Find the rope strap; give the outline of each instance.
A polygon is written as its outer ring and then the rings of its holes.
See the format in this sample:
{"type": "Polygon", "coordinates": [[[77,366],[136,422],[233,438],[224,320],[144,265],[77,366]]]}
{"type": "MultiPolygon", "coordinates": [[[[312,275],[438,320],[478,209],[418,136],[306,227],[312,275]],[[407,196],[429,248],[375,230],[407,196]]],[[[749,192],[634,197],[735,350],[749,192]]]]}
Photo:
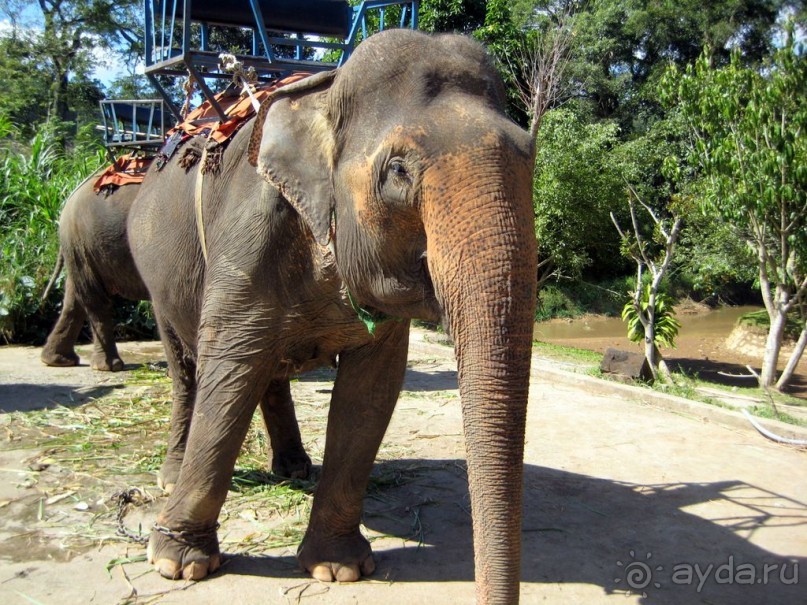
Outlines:
{"type": "Polygon", "coordinates": [[[260,108],[260,103],[252,92],[257,82],[257,75],[253,66],[245,70],[242,62],[237,59],[234,54],[223,53],[219,55],[220,62],[219,66],[222,71],[228,72],[233,74],[233,83],[242,87],[242,94],[248,95],[255,111],[258,112],[260,108]]]}
{"type": "Polygon", "coordinates": [[[195,209],[197,230],[204,260],[207,262],[208,256],[206,241],[206,234],[204,225],[203,210],[203,195],[204,173],[204,168],[208,152],[206,144],[203,148],[199,165],[199,169],[195,185],[195,209]]]}

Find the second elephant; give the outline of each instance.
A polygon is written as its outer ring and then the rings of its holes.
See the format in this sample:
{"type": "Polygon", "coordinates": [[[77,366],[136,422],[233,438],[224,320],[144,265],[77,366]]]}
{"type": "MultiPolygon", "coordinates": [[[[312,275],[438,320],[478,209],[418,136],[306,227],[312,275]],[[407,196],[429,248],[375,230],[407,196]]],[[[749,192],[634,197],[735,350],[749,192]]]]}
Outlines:
{"type": "MultiPolygon", "coordinates": [[[[74,347],[84,323],[88,320],[93,334],[93,351],[90,362],[92,369],[117,372],[125,367],[118,352],[114,337],[113,305],[117,296],[132,300],[147,300],[151,298],[134,264],[127,236],[127,220],[133,203],[140,191],[140,184],[128,184],[115,189],[107,195],[95,193],[94,184],[103,168],[79,185],[66,202],[60,220],[60,252],[63,256],[66,276],[62,311],[41,352],[41,359],[46,365],[62,367],[78,365],[79,359],[74,347]]],[[[273,382],[260,404],[269,437],[271,469],[274,473],[282,477],[303,478],[308,476],[311,462],[302,445],[287,379],[273,382]]],[[[175,432],[177,438],[169,440],[166,456],[158,477],[159,486],[170,492],[175,485],[184,453],[184,432],[175,432]]]]}
{"type": "Polygon", "coordinates": [[[140,189],[139,184],[130,184],[117,188],[108,195],[94,192],[94,183],[105,169],[101,169],[82,183],[68,198],[61,214],[59,230],[60,252],[64,260],[66,275],[62,311],[41,352],[41,360],[48,366],[72,366],[80,363],[74,347],[85,322],[89,321],[93,337],[93,351],[89,364],[93,369],[105,371],[120,371],[124,366],[114,339],[113,306],[115,295],[131,300],[147,300],[149,294],[134,264],[127,238],[127,221],[130,208],[140,189]]]}

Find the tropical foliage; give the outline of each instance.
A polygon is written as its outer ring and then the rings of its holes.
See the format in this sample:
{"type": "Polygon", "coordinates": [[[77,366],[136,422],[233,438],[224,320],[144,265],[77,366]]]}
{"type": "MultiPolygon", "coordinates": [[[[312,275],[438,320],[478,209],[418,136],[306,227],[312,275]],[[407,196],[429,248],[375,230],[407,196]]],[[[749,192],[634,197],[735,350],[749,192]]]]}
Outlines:
{"type": "MultiPolygon", "coordinates": [[[[663,99],[685,118],[691,142],[689,162],[702,172],[704,178],[700,200],[703,209],[720,217],[754,252],[757,260],[759,285],[770,320],[770,327],[761,376],[762,386],[776,384],[776,367],[787,315],[800,307],[807,295],[807,139],[804,135],[807,130],[807,59],[797,45],[791,27],[784,47],[777,51],[763,69],[744,67],[738,52],[734,53],[728,66],[713,68],[709,48],[686,70],[671,67],[662,82],[663,99]]],[[[786,370],[776,386],[783,387],[789,378],[786,370]]]]}
{"type": "MultiPolygon", "coordinates": [[[[789,17],[804,29],[805,8],[798,0],[733,0],[662,2],[658,0],[421,0],[419,26],[426,31],[457,31],[483,41],[494,55],[507,85],[508,113],[525,128],[536,115],[527,94],[535,91],[526,60],[561,68],[552,74],[558,91],[541,106],[534,179],[535,227],[546,288],[541,312],[575,313],[600,303],[605,289],[626,290],[605,285],[631,280],[624,239],[612,228],[610,214],[623,226],[632,221],[625,199],[635,197],[658,217],[681,216],[680,236],[665,279],[667,291],[715,301],[753,297],[752,283],[775,292],[779,282],[796,312],[807,305],[794,286],[804,271],[803,215],[804,136],[791,136],[805,97],[793,98],[788,91],[803,89],[804,54],[773,54],[783,44],[782,23],[789,17]],[[752,206],[770,244],[776,242],[767,258],[794,258],[767,268],[768,282],[762,279],[746,219],[752,206]],[[791,220],[783,240],[774,227],[777,200],[787,200],[791,220]],[[734,127],[750,156],[742,159],[731,153],[726,127],[734,127]],[[726,115],[756,117],[757,134],[726,115]],[[781,108],[787,108],[785,129],[761,126],[782,119],[781,108]],[[740,165],[747,166],[741,182],[730,175],[740,165]],[[785,167],[786,180],[774,179],[776,168],[785,167]],[[754,148],[746,139],[765,143],[754,148]]],[[[141,50],[140,2],[135,0],[0,0],[0,18],[9,26],[0,30],[0,156],[3,172],[0,188],[0,241],[3,257],[0,273],[0,330],[7,339],[39,339],[56,312],[39,306],[38,297],[53,267],[59,209],[70,189],[101,160],[88,132],[97,120],[97,100],[104,95],[135,97],[153,94],[135,74],[112,83],[98,82],[93,71],[104,55],[133,70],[141,50]],[[35,12],[36,25],[25,22],[35,12]]],[[[645,220],[636,231],[651,253],[660,248],[655,224],[645,220]]]]}
{"type": "MultiPolygon", "coordinates": [[[[671,348],[675,347],[675,340],[682,324],[675,318],[674,301],[669,295],[663,292],[658,292],[655,296],[655,302],[653,315],[655,320],[654,345],[671,348]]],[[[642,314],[648,316],[651,288],[650,284],[645,284],[641,289],[638,310],[633,300],[626,303],[622,311],[621,318],[627,323],[628,337],[632,342],[640,343],[645,340],[645,328],[641,320],[642,314]]]]}
{"type": "Polygon", "coordinates": [[[61,146],[59,133],[55,129],[42,127],[29,143],[21,140],[16,129],[7,118],[0,118],[0,203],[0,336],[7,341],[40,337],[53,323],[55,298],[42,307],[40,297],[55,265],[58,249],[58,219],[64,200],[79,183],[105,161],[103,151],[94,141],[81,138],[67,154],[61,146]]]}

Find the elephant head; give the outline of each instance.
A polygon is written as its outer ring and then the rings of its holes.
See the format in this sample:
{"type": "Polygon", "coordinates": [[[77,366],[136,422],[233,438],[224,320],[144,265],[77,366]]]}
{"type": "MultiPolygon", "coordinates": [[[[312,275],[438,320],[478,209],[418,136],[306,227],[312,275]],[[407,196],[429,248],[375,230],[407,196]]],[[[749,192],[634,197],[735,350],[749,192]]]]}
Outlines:
{"type": "Polygon", "coordinates": [[[515,602],[518,598],[523,441],[529,380],[536,266],[531,197],[532,143],[527,134],[505,116],[503,87],[494,67],[480,45],[459,35],[431,36],[406,30],[393,30],[368,38],[342,68],[283,88],[262,109],[250,150],[260,174],[282,192],[299,214],[319,245],[333,245],[339,274],[355,301],[365,309],[395,317],[441,320],[455,338],[473,516],[477,591],[480,602],[515,602]]]}

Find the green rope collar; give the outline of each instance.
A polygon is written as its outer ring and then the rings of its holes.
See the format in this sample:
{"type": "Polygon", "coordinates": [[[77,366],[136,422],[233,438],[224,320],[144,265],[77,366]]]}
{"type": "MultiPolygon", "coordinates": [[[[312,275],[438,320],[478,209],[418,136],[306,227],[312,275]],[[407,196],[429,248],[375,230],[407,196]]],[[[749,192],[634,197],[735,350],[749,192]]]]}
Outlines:
{"type": "Polygon", "coordinates": [[[360,321],[364,324],[370,335],[374,335],[378,326],[388,321],[401,321],[401,318],[396,318],[379,311],[374,312],[360,306],[356,302],[349,290],[346,289],[348,299],[354,312],[355,312],[360,321]]]}
{"type": "MultiPolygon", "coordinates": [[[[345,284],[345,290],[352,309],[356,314],[360,321],[364,324],[370,335],[374,336],[376,331],[377,327],[383,323],[391,320],[396,321],[401,321],[401,318],[396,318],[379,311],[373,312],[358,305],[347,286],[345,284]]],[[[330,217],[329,236],[327,245],[330,250],[335,263],[336,261],[335,241],[336,221],[336,217],[335,210],[332,208],[330,217]]]]}

